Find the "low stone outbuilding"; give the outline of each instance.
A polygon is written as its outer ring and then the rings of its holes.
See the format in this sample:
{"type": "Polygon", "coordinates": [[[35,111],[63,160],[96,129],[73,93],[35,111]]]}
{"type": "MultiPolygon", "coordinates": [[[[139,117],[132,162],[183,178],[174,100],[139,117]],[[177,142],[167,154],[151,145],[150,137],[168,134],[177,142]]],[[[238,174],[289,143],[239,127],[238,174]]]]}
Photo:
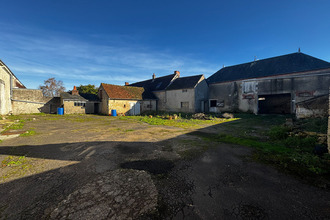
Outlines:
{"type": "Polygon", "coordinates": [[[107,115],[111,115],[111,110],[116,110],[117,114],[128,115],[138,115],[143,112],[148,111],[156,111],[156,102],[157,98],[151,93],[140,87],[123,86],[101,83],[98,93],[99,99],[101,100],[100,109],[100,113],[107,115]]]}
{"type": "Polygon", "coordinates": [[[64,114],[85,114],[86,112],[86,104],[88,100],[79,95],[79,93],[75,86],[74,89],[70,92],[63,92],[60,94],[61,100],[61,105],[64,109],[64,114]]]}

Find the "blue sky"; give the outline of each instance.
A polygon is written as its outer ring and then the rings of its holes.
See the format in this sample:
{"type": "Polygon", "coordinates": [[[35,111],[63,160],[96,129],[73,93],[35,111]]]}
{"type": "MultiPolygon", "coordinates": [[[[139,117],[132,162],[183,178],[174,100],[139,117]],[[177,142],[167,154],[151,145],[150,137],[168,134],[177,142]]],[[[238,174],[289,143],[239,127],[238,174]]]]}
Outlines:
{"type": "Polygon", "coordinates": [[[0,58],[28,88],[37,88],[46,79],[53,77],[64,82],[65,88],[70,89],[75,85],[94,84],[98,86],[101,82],[122,85],[126,82],[134,82],[149,79],[154,72],[158,76],[170,74],[179,69],[181,76],[204,74],[207,78],[222,67],[253,61],[255,56],[260,59],[296,52],[300,46],[302,52],[330,62],[330,1],[326,0],[313,1],[303,0],[278,1],[258,0],[209,1],[181,0],[154,1],[144,0],[89,0],[48,0],[14,1],[0,0],[1,5],[0,22],[0,58]]]}

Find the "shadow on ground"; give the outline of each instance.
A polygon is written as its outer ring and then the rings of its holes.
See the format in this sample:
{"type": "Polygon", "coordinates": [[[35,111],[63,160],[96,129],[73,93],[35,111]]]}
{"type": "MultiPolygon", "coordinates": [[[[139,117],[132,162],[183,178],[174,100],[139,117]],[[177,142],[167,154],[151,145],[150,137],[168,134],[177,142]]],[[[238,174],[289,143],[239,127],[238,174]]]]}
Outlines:
{"type": "MultiPolygon", "coordinates": [[[[58,168],[44,167],[46,171],[17,179],[0,184],[0,219],[64,219],[71,218],[88,219],[92,218],[101,219],[135,218],[148,219],[165,219],[169,218],[180,219],[276,219],[280,218],[311,219],[325,218],[330,216],[329,192],[305,185],[294,179],[278,172],[272,168],[244,159],[252,151],[245,147],[216,143],[211,143],[214,147],[190,160],[182,160],[178,154],[178,147],[187,135],[182,135],[165,141],[153,142],[126,142],[106,141],[67,143],[28,146],[0,146],[0,155],[13,155],[50,160],[71,161],[76,163],[58,168]]],[[[201,131],[210,130],[216,130],[219,124],[201,131]]],[[[195,146],[193,141],[184,144],[191,148],[195,146]]]]}

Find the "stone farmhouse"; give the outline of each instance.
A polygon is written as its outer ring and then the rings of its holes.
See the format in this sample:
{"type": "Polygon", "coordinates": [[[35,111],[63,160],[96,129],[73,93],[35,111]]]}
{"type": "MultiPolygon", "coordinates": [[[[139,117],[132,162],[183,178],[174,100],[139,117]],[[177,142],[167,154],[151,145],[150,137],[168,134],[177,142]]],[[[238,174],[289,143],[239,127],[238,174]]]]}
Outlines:
{"type": "Polygon", "coordinates": [[[203,75],[199,75],[187,77],[180,77],[180,71],[174,71],[174,74],[168,75],[162,77],[156,78],[154,73],[151,79],[144,81],[134,83],[130,85],[126,84],[127,86],[142,87],[146,90],[152,92],[157,98],[157,111],[182,112],[202,112],[206,111],[208,100],[208,86],[205,78],[203,75]]]}
{"type": "Polygon", "coordinates": [[[305,54],[300,52],[280,56],[222,68],[207,79],[209,86],[209,108],[210,112],[238,111],[255,113],[256,114],[294,114],[299,118],[328,114],[328,99],[330,80],[330,63],[305,54]]]}
{"type": "Polygon", "coordinates": [[[121,86],[101,83],[98,96],[90,94],[79,94],[75,87],[71,92],[62,93],[60,97],[49,98],[43,96],[41,90],[27,89],[0,59],[0,115],[43,112],[48,113],[56,113],[58,107],[64,107],[64,114],[83,113],[99,113],[109,115],[113,109],[119,114],[128,115],[136,115],[146,111],[193,112],[250,112],[256,114],[295,114],[297,118],[328,115],[330,75],[330,63],[300,52],[269,58],[222,68],[207,79],[202,75],[197,75],[186,77],[180,77],[180,72],[175,70],[173,74],[158,77],[154,73],[150,79],[121,86]]]}

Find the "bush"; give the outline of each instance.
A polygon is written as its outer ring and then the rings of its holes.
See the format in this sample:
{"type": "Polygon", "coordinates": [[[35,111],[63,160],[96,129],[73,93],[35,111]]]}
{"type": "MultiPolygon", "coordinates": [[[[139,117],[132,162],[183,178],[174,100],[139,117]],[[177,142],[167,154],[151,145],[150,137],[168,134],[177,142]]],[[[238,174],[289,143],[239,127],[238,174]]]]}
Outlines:
{"type": "Polygon", "coordinates": [[[291,136],[293,137],[288,137],[288,138],[284,140],[284,144],[288,147],[305,148],[307,148],[313,150],[317,142],[317,138],[315,137],[307,137],[303,138],[298,136],[291,136]]]}
{"type": "Polygon", "coordinates": [[[275,126],[271,128],[268,134],[271,139],[274,140],[282,140],[287,138],[288,137],[288,133],[290,130],[289,128],[282,126],[275,126]]]}

